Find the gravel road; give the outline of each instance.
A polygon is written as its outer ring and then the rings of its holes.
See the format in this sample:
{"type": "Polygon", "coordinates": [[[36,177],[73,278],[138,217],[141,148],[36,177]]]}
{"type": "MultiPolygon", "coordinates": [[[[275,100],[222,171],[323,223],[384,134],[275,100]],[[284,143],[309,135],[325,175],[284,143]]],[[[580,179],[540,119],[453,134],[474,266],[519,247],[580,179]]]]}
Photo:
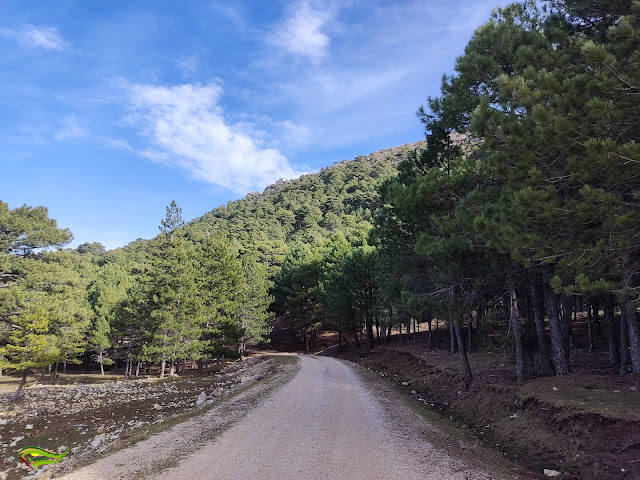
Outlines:
{"type": "MultiPolygon", "coordinates": [[[[104,457],[61,478],[65,480],[113,480],[144,479],[181,480],[191,479],[278,480],[398,479],[409,480],[478,480],[535,478],[494,454],[474,445],[467,445],[444,434],[411,408],[390,383],[372,374],[362,375],[360,368],[329,357],[297,356],[300,369],[288,383],[261,381],[249,389],[201,415],[148,438],[133,446],[104,457]]],[[[296,369],[290,363],[289,373],[290,378],[296,369]]]]}
{"type": "Polygon", "coordinates": [[[276,479],[280,480],[385,479],[483,479],[518,478],[516,474],[507,476],[482,469],[473,450],[449,440],[404,404],[385,400],[392,392],[370,387],[349,365],[332,358],[300,356],[300,369],[295,378],[214,441],[185,456],[178,465],[153,477],[164,480],[197,479],[232,479],[243,480],[276,479]]]}

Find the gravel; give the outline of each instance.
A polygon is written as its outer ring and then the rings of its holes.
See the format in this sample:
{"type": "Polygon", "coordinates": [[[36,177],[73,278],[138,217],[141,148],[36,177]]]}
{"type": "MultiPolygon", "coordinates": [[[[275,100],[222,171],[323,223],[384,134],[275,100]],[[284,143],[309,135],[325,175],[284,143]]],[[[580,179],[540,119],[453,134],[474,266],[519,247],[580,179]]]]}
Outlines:
{"type": "Polygon", "coordinates": [[[390,413],[383,405],[376,394],[369,389],[352,367],[333,358],[300,356],[301,369],[295,378],[259,407],[216,440],[187,456],[176,466],[155,477],[164,480],[233,478],[237,480],[276,479],[283,480],[344,479],[365,478],[369,480],[402,478],[404,480],[447,479],[483,479],[500,478],[472,467],[468,468],[463,462],[406,429],[398,429],[394,417],[398,415],[410,416],[418,426],[425,420],[402,404],[390,413]]]}
{"type": "Polygon", "coordinates": [[[486,480],[519,477],[504,474],[504,466],[482,464],[482,452],[473,448],[462,448],[414,411],[380,380],[376,382],[365,380],[347,363],[328,357],[298,356],[300,369],[294,378],[261,402],[247,404],[243,414],[236,408],[232,414],[214,410],[143,441],[128,449],[106,457],[64,478],[68,480],[97,480],[135,478],[151,478],[164,480],[199,479],[203,480],[227,478],[254,480],[267,479],[290,480],[378,479],[429,480],[486,480]],[[227,416],[230,428],[194,442],[192,437],[227,416]],[[165,463],[168,457],[172,457],[173,465],[165,463]]]}

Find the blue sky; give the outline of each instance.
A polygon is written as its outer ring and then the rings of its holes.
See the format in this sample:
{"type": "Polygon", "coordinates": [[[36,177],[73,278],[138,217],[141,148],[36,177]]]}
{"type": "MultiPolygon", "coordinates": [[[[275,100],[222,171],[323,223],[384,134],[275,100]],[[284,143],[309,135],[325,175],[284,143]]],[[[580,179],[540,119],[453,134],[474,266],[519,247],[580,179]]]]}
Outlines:
{"type": "Polygon", "coordinates": [[[23,204],[48,206],[50,216],[74,233],[73,246],[94,240],[112,249],[139,238],[154,237],[167,204],[176,199],[187,221],[252,191],[261,191],[279,178],[292,178],[359,155],[422,139],[424,131],[414,113],[427,97],[438,95],[442,74],[452,72],[454,63],[476,28],[489,19],[491,11],[507,1],[420,0],[188,1],[126,1],[88,2],[84,0],[30,1],[0,0],[0,91],[4,92],[0,117],[0,198],[13,208],[23,204]]]}

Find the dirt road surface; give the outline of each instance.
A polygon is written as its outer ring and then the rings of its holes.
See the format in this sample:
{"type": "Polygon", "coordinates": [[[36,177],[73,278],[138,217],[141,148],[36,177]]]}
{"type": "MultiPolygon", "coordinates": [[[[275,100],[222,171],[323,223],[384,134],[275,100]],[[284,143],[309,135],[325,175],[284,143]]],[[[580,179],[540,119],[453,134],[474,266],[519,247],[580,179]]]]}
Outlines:
{"type": "MultiPolygon", "coordinates": [[[[300,369],[295,377],[221,435],[192,452],[186,450],[175,466],[161,472],[149,470],[147,478],[167,480],[193,479],[210,480],[229,479],[244,480],[276,479],[280,480],[395,479],[411,480],[494,479],[521,478],[512,468],[500,461],[486,462],[486,452],[447,437],[396,397],[391,386],[364,381],[352,366],[336,359],[324,357],[299,356],[300,369]]],[[[118,477],[118,464],[107,457],[65,478],[89,478],[97,480],[118,477]]],[[[142,442],[132,448],[141,460],[145,458],[142,442]]],[[[165,438],[164,441],[180,442],[180,438],[165,438]]]]}

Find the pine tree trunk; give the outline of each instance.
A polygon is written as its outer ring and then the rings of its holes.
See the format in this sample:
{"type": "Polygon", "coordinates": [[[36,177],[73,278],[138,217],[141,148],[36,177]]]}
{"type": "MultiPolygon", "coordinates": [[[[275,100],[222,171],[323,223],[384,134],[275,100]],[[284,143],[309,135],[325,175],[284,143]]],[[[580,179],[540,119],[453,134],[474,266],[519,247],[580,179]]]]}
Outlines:
{"type": "Polygon", "coordinates": [[[170,363],[170,369],[169,376],[171,377],[175,376],[175,362],[172,360],[170,363]]]}
{"type": "Polygon", "coordinates": [[[309,337],[305,332],[304,341],[305,339],[306,353],[308,354],[310,353],[309,338],[309,337]]]}
{"type": "MultiPolygon", "coordinates": [[[[525,378],[534,377],[536,376],[535,365],[535,357],[537,342],[536,329],[530,293],[525,290],[520,297],[524,299],[524,310],[526,314],[524,318],[523,332],[522,332],[524,355],[524,368],[525,378]]],[[[522,308],[518,311],[521,312],[522,308]]]]}
{"type": "Polygon", "coordinates": [[[63,361],[63,372],[61,373],[66,374],[67,366],[67,362],[65,361],[63,361]]]}
{"type": "Polygon", "coordinates": [[[413,343],[416,344],[417,344],[416,324],[416,322],[415,318],[412,318],[413,328],[413,343]]]}
{"type": "Polygon", "coordinates": [[[402,321],[400,321],[398,326],[399,328],[399,342],[401,345],[402,341],[402,321]]]}
{"type": "Polygon", "coordinates": [[[520,384],[524,381],[525,377],[524,368],[524,354],[522,340],[522,332],[518,309],[517,299],[514,285],[513,284],[513,280],[510,279],[509,291],[510,299],[510,318],[511,326],[513,331],[516,357],[516,371],[517,383],[520,384]]]}
{"type": "Polygon", "coordinates": [[[357,326],[352,312],[351,317],[351,321],[354,337],[355,342],[358,349],[361,347],[360,341],[359,341],[358,337],[357,326]]]}
{"type": "Polygon", "coordinates": [[[373,318],[371,314],[367,313],[365,317],[366,325],[367,338],[368,350],[370,353],[373,349],[374,338],[373,333],[373,318]]]}
{"type": "Polygon", "coordinates": [[[544,295],[547,308],[547,314],[549,319],[551,339],[551,343],[556,374],[560,375],[569,374],[568,352],[565,348],[563,340],[563,331],[559,314],[558,309],[556,296],[553,291],[550,284],[552,276],[551,268],[548,264],[543,266],[544,286],[544,295]]]}
{"type": "Polygon", "coordinates": [[[427,322],[428,335],[427,338],[428,346],[429,350],[431,348],[432,336],[431,316],[429,311],[425,312],[423,312],[423,322],[427,322]]]}
{"type": "Polygon", "coordinates": [[[629,301],[627,320],[628,332],[630,348],[631,359],[632,373],[636,374],[640,374],[640,324],[634,302],[629,301]]]}
{"type": "Polygon", "coordinates": [[[530,289],[531,301],[533,310],[533,314],[536,328],[536,332],[541,359],[541,364],[542,374],[545,376],[552,376],[555,374],[548,345],[547,345],[544,321],[543,312],[540,301],[541,297],[537,286],[531,284],[530,289]]]}
{"type": "Polygon", "coordinates": [[[624,251],[621,257],[621,270],[622,274],[621,278],[623,287],[623,298],[620,305],[621,314],[620,343],[621,356],[620,373],[625,375],[627,368],[627,350],[630,346],[631,364],[633,373],[640,373],[640,333],[637,318],[635,314],[636,310],[635,305],[628,297],[627,288],[631,286],[633,273],[628,266],[630,256],[628,251],[624,251]]]}
{"type": "Polygon", "coordinates": [[[509,302],[504,301],[506,302],[503,302],[504,310],[502,319],[501,324],[508,324],[510,320],[510,309],[509,302]]]}
{"type": "Polygon", "coordinates": [[[626,305],[627,301],[624,301],[621,307],[620,324],[620,355],[619,372],[622,376],[627,373],[628,357],[628,350],[627,317],[628,317],[626,305]]]}
{"type": "Polygon", "coordinates": [[[26,383],[28,372],[27,370],[24,370],[21,379],[20,383],[17,390],[11,398],[11,402],[17,401],[26,383]]]}
{"type": "Polygon", "coordinates": [[[59,361],[55,363],[54,374],[54,379],[57,380],[58,378],[59,361]]]}
{"type": "Polygon", "coordinates": [[[135,376],[138,377],[139,377],[141,363],[139,360],[137,363],[135,376]]]}
{"type": "MultiPolygon", "coordinates": [[[[630,348],[630,353],[632,373],[636,374],[640,374],[640,323],[637,316],[637,309],[634,302],[630,298],[625,298],[621,305],[621,339],[622,341],[622,333],[626,330],[628,338],[628,344],[630,348]],[[622,329],[622,322],[625,323],[626,329],[622,329]]],[[[629,268],[628,264],[629,260],[629,253],[625,251],[621,258],[622,270],[622,282],[625,288],[631,287],[633,273],[629,268]]],[[[625,340],[624,356],[626,361],[626,348],[627,340],[625,340]]],[[[623,349],[621,341],[621,350],[623,349]]],[[[623,293],[626,295],[626,291],[623,293]]]]}
{"type": "Polygon", "coordinates": [[[563,342],[565,347],[567,364],[569,363],[569,355],[570,349],[574,345],[572,327],[573,299],[571,295],[561,294],[560,296],[562,319],[563,342]]]}
{"type": "Polygon", "coordinates": [[[378,345],[381,345],[382,344],[380,334],[380,328],[378,315],[376,315],[375,318],[375,324],[377,341],[378,345]]]}
{"type": "Polygon", "coordinates": [[[581,296],[578,297],[579,307],[579,309],[582,313],[584,310],[583,301],[583,297],[581,296]]]}
{"type": "Polygon", "coordinates": [[[599,312],[600,308],[599,302],[599,298],[595,297],[593,301],[593,321],[595,326],[596,334],[599,336],[603,335],[602,334],[602,325],[601,325],[599,312]]]}
{"type": "Polygon", "coordinates": [[[472,328],[472,315],[470,312],[468,318],[467,330],[468,350],[470,353],[472,350],[472,335],[473,331],[472,328]]]}
{"type": "Polygon", "coordinates": [[[593,340],[592,323],[592,319],[591,306],[589,302],[587,300],[587,325],[589,353],[593,351],[593,340]]]}
{"type": "Polygon", "coordinates": [[[455,332],[455,328],[452,322],[449,324],[450,336],[450,349],[451,353],[456,353],[456,347],[455,332]]]}
{"type": "Polygon", "coordinates": [[[101,358],[99,362],[100,366],[101,376],[104,376],[104,368],[102,359],[101,358]]]}
{"type": "Polygon", "coordinates": [[[617,340],[619,336],[619,328],[615,319],[615,301],[613,295],[606,295],[604,301],[604,317],[607,330],[609,357],[609,364],[613,366],[618,364],[619,354],[617,340]]]}
{"type": "Polygon", "coordinates": [[[457,339],[460,358],[461,364],[464,371],[464,376],[465,384],[468,388],[468,386],[473,377],[472,374],[464,341],[462,330],[461,322],[460,318],[456,318],[453,323],[455,324],[454,328],[457,339]]]}
{"type": "Polygon", "coordinates": [[[388,327],[386,339],[388,343],[391,341],[392,327],[392,325],[389,325],[388,327]]]}
{"type": "Polygon", "coordinates": [[[161,364],[160,378],[164,378],[165,375],[166,361],[163,357],[161,364]]]}

